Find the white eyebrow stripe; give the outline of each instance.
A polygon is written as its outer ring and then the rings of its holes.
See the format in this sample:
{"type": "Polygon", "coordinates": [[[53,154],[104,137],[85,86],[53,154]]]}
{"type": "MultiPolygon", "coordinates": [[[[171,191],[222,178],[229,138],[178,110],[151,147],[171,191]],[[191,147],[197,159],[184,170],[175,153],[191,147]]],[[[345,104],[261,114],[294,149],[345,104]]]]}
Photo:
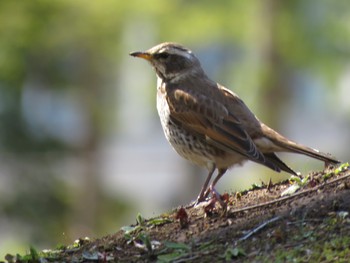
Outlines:
{"type": "Polygon", "coordinates": [[[182,56],[184,56],[188,59],[191,59],[192,55],[192,52],[188,50],[183,50],[175,49],[175,48],[173,49],[163,48],[159,50],[158,53],[168,52],[170,54],[182,56]]]}

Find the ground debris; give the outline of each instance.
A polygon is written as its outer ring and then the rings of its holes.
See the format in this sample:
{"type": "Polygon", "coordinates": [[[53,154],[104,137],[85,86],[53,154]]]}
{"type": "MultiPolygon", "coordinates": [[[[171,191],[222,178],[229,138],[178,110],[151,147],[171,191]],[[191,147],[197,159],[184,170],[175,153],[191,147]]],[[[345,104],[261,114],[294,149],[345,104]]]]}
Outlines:
{"type": "MultiPolygon", "coordinates": [[[[344,164],[332,170],[311,173],[308,177],[297,179],[297,178],[273,185],[271,183],[242,192],[226,195],[222,198],[227,206],[224,214],[218,209],[213,209],[210,213],[206,213],[204,207],[178,208],[165,216],[160,216],[153,219],[145,219],[138,215],[137,225],[126,227],[114,234],[98,239],[83,243],[73,251],[68,252],[64,250],[55,254],[55,261],[76,262],[96,261],[139,262],[221,262],[234,260],[236,262],[288,262],[292,259],[297,262],[338,262],[350,258],[350,221],[349,217],[350,205],[350,173],[348,164],[344,164]],[[281,194],[293,185],[299,185],[292,191],[287,195],[281,194]]],[[[19,262],[15,256],[7,256],[14,262],[19,262]]]]}

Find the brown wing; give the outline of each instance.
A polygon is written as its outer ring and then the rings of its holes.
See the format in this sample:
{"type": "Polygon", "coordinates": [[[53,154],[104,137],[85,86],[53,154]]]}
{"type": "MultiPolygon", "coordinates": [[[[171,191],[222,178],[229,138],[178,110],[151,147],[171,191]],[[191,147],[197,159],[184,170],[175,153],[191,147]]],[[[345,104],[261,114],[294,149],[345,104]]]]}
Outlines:
{"type": "Polygon", "coordinates": [[[276,171],[280,171],[280,169],[272,162],[265,158],[263,154],[258,150],[253,141],[247,133],[241,126],[239,119],[231,114],[224,105],[206,95],[180,89],[167,89],[167,100],[171,113],[171,117],[184,128],[206,139],[208,143],[225,151],[232,152],[240,154],[253,161],[263,164],[276,171]]]}

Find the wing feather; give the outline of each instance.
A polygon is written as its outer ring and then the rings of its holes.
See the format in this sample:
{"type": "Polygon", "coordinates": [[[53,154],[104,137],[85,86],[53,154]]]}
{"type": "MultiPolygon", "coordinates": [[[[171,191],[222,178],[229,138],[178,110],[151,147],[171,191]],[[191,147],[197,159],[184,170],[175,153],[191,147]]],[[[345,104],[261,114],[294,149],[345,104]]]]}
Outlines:
{"type": "Polygon", "coordinates": [[[202,94],[197,94],[193,91],[187,91],[180,89],[169,90],[168,93],[167,100],[171,113],[172,118],[174,119],[185,128],[205,138],[209,144],[223,150],[240,154],[254,161],[265,165],[276,171],[281,171],[278,167],[267,159],[264,156],[258,149],[251,138],[242,127],[238,118],[231,114],[224,105],[209,97],[202,94]]]}

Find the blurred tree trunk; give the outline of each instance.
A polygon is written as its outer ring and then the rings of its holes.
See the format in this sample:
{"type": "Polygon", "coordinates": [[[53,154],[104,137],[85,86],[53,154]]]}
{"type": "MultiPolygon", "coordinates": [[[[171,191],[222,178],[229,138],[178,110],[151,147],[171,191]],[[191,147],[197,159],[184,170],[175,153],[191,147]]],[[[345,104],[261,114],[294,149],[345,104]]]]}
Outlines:
{"type": "Polygon", "coordinates": [[[262,50],[263,54],[263,72],[259,97],[259,101],[264,117],[262,121],[271,126],[277,129],[281,122],[285,108],[287,103],[290,103],[291,93],[288,87],[288,81],[285,69],[286,66],[279,52],[278,41],[279,36],[278,34],[279,16],[281,13],[280,11],[285,3],[277,0],[266,0],[261,2],[260,6],[262,15],[262,20],[261,22],[265,28],[266,35],[265,37],[265,41],[262,41],[263,45],[262,50]]]}
{"type": "MultiPolygon", "coordinates": [[[[99,95],[101,82],[96,75],[96,69],[94,69],[95,61],[85,61],[85,70],[81,73],[79,86],[85,89],[80,91],[82,105],[88,114],[89,126],[89,134],[86,141],[79,150],[79,155],[83,166],[81,178],[80,186],[72,217],[72,226],[71,228],[75,237],[84,235],[85,236],[94,236],[97,234],[93,231],[97,229],[97,223],[99,198],[101,195],[101,191],[99,179],[99,164],[97,150],[98,152],[101,125],[99,122],[101,118],[100,114],[99,95]]],[[[88,55],[83,59],[91,59],[88,55]]]]}

